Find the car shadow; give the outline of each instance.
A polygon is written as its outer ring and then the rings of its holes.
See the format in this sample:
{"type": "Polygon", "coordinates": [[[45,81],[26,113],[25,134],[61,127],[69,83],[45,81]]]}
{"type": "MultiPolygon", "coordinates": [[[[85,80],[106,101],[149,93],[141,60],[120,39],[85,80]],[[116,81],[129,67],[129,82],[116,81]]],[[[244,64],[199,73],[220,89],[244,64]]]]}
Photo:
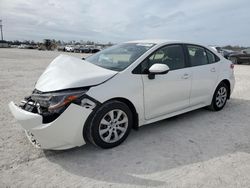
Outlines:
{"type": "Polygon", "coordinates": [[[153,180],[139,177],[140,175],[153,173],[167,170],[194,163],[206,161],[213,158],[240,151],[250,153],[249,139],[250,127],[247,121],[240,121],[249,117],[250,105],[250,101],[232,98],[223,110],[218,112],[213,112],[203,109],[190,112],[155,123],[141,127],[138,131],[132,131],[126,141],[118,147],[106,150],[101,149],[88,144],[82,147],[64,151],[44,151],[48,160],[59,165],[64,169],[69,172],[79,176],[86,177],[101,181],[134,185],[145,185],[151,187],[158,186],[166,183],[163,181],[153,180]]]}

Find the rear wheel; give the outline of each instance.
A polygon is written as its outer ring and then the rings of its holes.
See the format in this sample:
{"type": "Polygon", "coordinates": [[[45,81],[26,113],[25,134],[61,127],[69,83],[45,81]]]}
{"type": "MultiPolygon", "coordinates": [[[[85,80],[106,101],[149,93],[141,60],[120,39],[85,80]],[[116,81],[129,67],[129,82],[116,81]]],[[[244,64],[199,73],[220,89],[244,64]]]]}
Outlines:
{"type": "Polygon", "coordinates": [[[227,101],[229,93],[229,89],[227,85],[223,82],[221,82],[217,87],[213,96],[213,97],[210,107],[209,105],[209,109],[213,110],[214,111],[218,111],[222,109],[225,105],[227,101]]]}
{"type": "Polygon", "coordinates": [[[121,102],[117,101],[109,101],[103,105],[96,111],[89,126],[90,126],[88,134],[89,140],[94,144],[102,148],[111,148],[117,146],[123,142],[127,137],[131,129],[132,125],[132,114],[128,106],[125,104],[121,102]]]}

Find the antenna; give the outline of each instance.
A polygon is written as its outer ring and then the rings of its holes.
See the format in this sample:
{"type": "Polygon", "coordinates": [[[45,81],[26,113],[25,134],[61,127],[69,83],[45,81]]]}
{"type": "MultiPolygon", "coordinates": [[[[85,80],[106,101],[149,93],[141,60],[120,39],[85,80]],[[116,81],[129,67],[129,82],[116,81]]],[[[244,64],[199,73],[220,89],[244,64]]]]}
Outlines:
{"type": "Polygon", "coordinates": [[[1,39],[3,42],[3,33],[2,26],[3,28],[2,21],[3,20],[0,20],[0,24],[1,34],[1,39]]]}

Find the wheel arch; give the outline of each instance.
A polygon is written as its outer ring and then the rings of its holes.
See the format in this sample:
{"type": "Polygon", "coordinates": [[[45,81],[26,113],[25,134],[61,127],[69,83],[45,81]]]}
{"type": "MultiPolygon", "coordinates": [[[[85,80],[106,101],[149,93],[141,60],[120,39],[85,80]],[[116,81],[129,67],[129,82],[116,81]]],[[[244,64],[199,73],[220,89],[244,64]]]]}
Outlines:
{"type": "Polygon", "coordinates": [[[108,101],[104,101],[106,102],[115,100],[116,101],[122,102],[123,103],[127,105],[131,111],[133,116],[133,124],[132,128],[136,130],[138,130],[139,126],[139,119],[138,114],[134,105],[131,101],[125,98],[120,97],[116,97],[116,98],[109,99],[108,101]]]}
{"type": "MultiPolygon", "coordinates": [[[[127,105],[131,111],[133,116],[133,124],[132,128],[135,130],[138,130],[139,126],[139,119],[138,114],[135,107],[131,101],[125,98],[119,97],[115,97],[117,98],[112,98],[100,104],[101,105],[107,102],[114,101],[118,101],[123,103],[127,105]]],[[[82,133],[83,137],[83,139],[87,142],[89,142],[94,143],[91,140],[93,139],[89,136],[90,130],[90,126],[92,119],[93,121],[94,114],[95,114],[97,109],[94,109],[87,119],[85,123],[84,124],[82,133]]]]}

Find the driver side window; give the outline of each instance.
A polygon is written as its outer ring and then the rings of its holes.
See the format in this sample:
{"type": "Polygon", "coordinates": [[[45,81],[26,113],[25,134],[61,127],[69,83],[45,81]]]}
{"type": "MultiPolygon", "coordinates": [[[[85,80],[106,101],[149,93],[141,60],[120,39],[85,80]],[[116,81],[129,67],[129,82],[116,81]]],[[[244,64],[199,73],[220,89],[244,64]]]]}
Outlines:
{"type": "Polygon", "coordinates": [[[161,48],[160,50],[158,50],[149,57],[149,60],[152,61],[161,61],[164,57],[164,52],[161,48]]]}
{"type": "Polygon", "coordinates": [[[183,49],[181,45],[169,45],[159,49],[152,54],[146,59],[142,62],[141,67],[142,72],[143,74],[148,73],[148,69],[154,64],[166,64],[170,68],[170,72],[172,70],[182,69],[180,68],[185,68],[185,59],[183,49]]]}

